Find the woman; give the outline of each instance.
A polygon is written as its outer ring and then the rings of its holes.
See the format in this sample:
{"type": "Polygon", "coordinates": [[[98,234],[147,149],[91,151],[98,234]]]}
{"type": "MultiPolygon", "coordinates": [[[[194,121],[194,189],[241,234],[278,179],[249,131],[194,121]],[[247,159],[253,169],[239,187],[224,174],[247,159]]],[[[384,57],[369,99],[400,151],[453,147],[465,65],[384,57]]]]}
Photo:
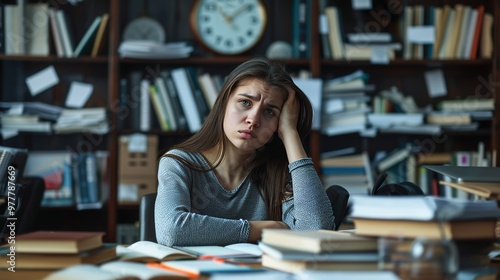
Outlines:
{"type": "Polygon", "coordinates": [[[155,207],[155,224],[158,243],[169,246],[210,245],[224,245],[243,242],[258,242],[264,228],[285,228],[305,230],[334,229],[334,219],[330,203],[311,160],[304,151],[302,140],[310,131],[312,116],[312,107],[306,96],[294,83],[283,67],[264,58],[256,58],[243,63],[234,69],[226,79],[212,110],[199,132],[186,141],[175,146],[160,159],[158,174],[159,185],[155,207]]]}

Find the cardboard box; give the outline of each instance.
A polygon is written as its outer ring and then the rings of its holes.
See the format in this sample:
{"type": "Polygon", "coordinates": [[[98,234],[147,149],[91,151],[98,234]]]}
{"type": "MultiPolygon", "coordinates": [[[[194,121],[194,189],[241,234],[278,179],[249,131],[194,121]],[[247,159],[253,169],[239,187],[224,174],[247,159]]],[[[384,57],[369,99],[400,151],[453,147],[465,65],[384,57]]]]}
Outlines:
{"type": "Polygon", "coordinates": [[[158,136],[152,135],[135,134],[133,135],[128,135],[120,136],[119,143],[119,152],[118,169],[119,179],[123,176],[131,177],[136,176],[144,176],[155,175],[156,178],[159,157],[158,152],[158,136]]]}
{"type": "Polygon", "coordinates": [[[128,176],[130,177],[123,176],[119,178],[118,187],[117,197],[117,201],[119,205],[138,205],[142,196],[146,194],[153,193],[157,192],[157,184],[158,186],[156,175],[154,176],[128,176]]]}

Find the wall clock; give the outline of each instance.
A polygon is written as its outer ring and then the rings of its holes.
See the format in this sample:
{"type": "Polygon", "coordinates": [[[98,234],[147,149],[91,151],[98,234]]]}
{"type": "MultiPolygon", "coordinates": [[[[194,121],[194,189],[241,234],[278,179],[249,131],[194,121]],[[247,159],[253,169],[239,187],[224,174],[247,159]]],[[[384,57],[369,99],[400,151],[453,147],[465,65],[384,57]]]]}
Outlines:
{"type": "Polygon", "coordinates": [[[234,55],[241,54],[249,50],[257,44],[264,33],[267,22],[267,15],[265,6],[261,0],[195,0],[190,13],[190,27],[197,42],[210,51],[218,54],[227,55],[234,55]]]}

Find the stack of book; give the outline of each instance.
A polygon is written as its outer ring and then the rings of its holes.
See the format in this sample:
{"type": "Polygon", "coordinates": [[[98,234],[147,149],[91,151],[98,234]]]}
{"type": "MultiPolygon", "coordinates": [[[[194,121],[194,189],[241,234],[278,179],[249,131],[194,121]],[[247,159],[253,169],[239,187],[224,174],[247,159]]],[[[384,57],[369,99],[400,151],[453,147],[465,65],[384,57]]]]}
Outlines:
{"type": "Polygon", "coordinates": [[[116,245],[108,244],[104,244],[102,240],[103,233],[99,232],[59,231],[36,231],[15,236],[15,244],[10,244],[0,247],[0,255],[2,271],[0,275],[1,279],[12,279],[11,277],[18,276],[22,279],[28,279],[28,277],[35,277],[40,279],[56,270],[79,264],[99,264],[116,258],[116,245]],[[3,276],[3,272],[10,273],[3,276]]]}
{"type": "MultiPolygon", "coordinates": [[[[418,238],[443,242],[453,242],[457,249],[457,260],[459,269],[468,269],[487,266],[489,262],[488,254],[493,248],[497,221],[500,214],[496,201],[472,201],[456,200],[430,196],[397,197],[377,196],[351,196],[352,208],[350,218],[354,221],[356,235],[377,237],[396,238],[409,241],[409,245],[418,238]]],[[[406,246],[408,255],[412,246],[406,246]]]]}
{"type": "Polygon", "coordinates": [[[269,268],[286,272],[295,273],[304,270],[321,270],[325,271],[342,270],[376,270],[378,264],[377,239],[368,237],[355,236],[351,233],[326,230],[313,231],[265,229],[262,236],[262,240],[259,245],[263,253],[262,258],[262,266],[269,268]]]}
{"type": "Polygon", "coordinates": [[[350,194],[368,194],[373,186],[373,178],[368,154],[364,152],[354,154],[332,157],[322,157],[320,161],[321,169],[321,177],[322,181],[325,186],[336,185],[344,186],[348,190],[350,194]]]}
{"type": "Polygon", "coordinates": [[[322,132],[327,135],[335,135],[359,132],[364,131],[367,123],[366,115],[372,109],[367,105],[371,98],[366,92],[374,90],[374,86],[366,83],[367,76],[361,69],[348,75],[325,80],[323,84],[323,104],[321,122],[322,132]]]}

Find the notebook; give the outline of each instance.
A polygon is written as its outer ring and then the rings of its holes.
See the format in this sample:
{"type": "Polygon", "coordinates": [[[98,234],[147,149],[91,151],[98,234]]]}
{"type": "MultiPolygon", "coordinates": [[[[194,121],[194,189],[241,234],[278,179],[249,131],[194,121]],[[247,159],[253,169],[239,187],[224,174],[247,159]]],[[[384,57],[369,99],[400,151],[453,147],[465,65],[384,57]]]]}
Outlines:
{"type": "Polygon", "coordinates": [[[459,182],[500,182],[500,167],[487,167],[465,166],[439,165],[424,165],[423,167],[438,173],[449,176],[453,179],[455,179],[459,182]]]}

